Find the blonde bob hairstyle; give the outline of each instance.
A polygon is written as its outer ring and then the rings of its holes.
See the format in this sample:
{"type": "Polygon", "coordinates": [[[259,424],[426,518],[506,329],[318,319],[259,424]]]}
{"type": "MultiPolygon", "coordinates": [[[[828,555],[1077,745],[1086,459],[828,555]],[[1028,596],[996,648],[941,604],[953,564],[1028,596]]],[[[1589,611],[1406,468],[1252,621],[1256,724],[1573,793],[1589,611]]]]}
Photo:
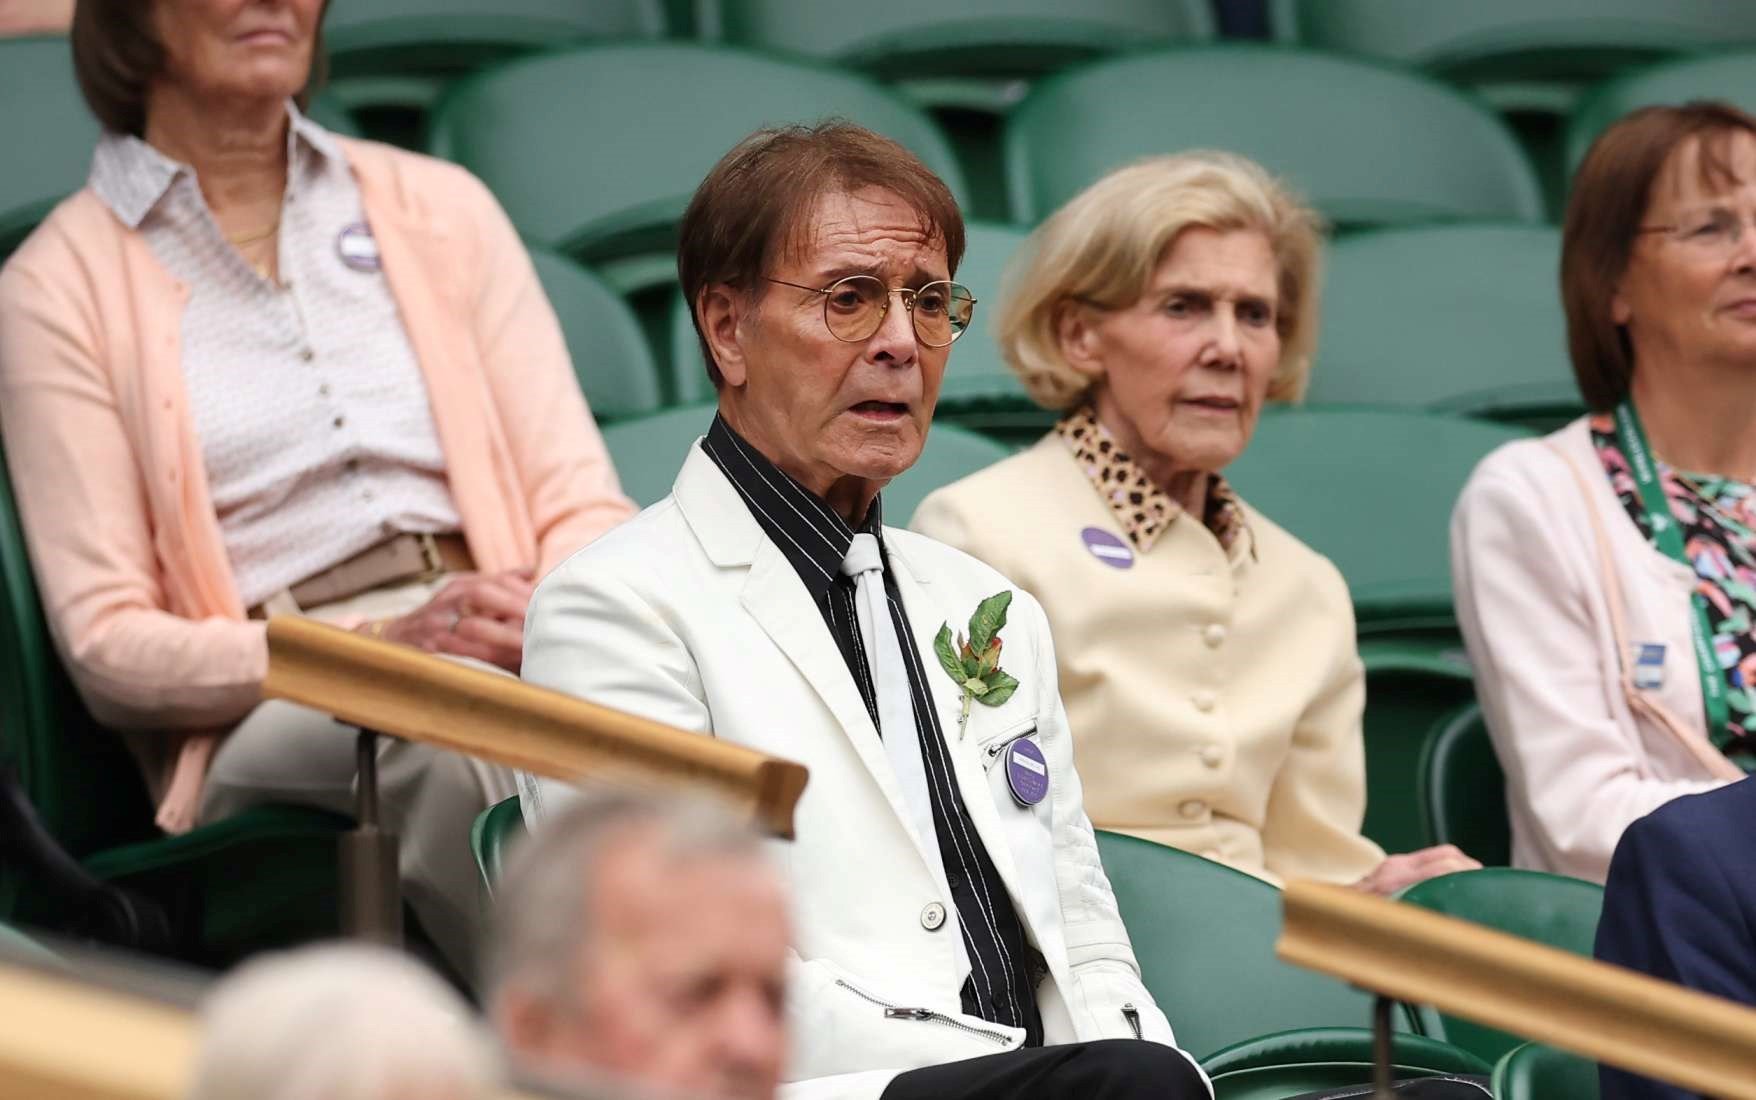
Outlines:
{"type": "Polygon", "coordinates": [[[1277,327],[1282,357],[1268,390],[1269,400],[1296,401],[1303,397],[1315,348],[1322,218],[1261,167],[1243,156],[1217,151],[1196,151],[1146,159],[1116,170],[1086,188],[1038,228],[1008,268],[996,325],[1001,352],[1034,401],[1050,410],[1066,410],[1086,401],[1096,380],[1074,369],[1062,356],[1057,329],[1063,310],[1078,302],[1114,310],[1134,305],[1147,290],[1153,272],[1179,234],[1192,227],[1260,232],[1266,237],[1278,267],[1277,327]]]}

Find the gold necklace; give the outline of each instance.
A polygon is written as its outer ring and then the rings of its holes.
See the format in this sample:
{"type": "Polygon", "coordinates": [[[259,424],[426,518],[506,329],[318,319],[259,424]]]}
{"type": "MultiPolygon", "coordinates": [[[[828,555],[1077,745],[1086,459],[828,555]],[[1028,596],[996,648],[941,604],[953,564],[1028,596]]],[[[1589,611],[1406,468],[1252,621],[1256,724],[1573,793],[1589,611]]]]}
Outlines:
{"type": "Polygon", "coordinates": [[[238,236],[226,236],[227,241],[234,246],[240,246],[257,243],[273,236],[278,230],[279,223],[278,219],[262,232],[238,236]]]}

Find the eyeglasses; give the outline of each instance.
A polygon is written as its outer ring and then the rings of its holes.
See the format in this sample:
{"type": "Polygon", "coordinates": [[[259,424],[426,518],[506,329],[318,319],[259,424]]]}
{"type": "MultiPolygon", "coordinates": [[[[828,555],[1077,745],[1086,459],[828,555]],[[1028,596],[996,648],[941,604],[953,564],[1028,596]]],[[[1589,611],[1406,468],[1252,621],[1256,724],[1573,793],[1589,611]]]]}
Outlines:
{"type": "Polygon", "coordinates": [[[832,335],[845,342],[863,342],[877,332],[887,316],[892,293],[899,296],[911,317],[914,331],[921,344],[935,348],[950,346],[969,326],[976,301],[965,286],[951,281],[934,281],[917,288],[891,288],[875,276],[852,274],[821,289],[764,276],[764,280],[823,296],[824,322],[832,335]]]}
{"type": "Polygon", "coordinates": [[[1677,224],[1642,226],[1636,231],[1641,234],[1657,233],[1666,235],[1679,244],[1715,253],[1728,253],[1734,250],[1743,242],[1747,220],[1731,211],[1721,208],[1699,214],[1677,224]]]}

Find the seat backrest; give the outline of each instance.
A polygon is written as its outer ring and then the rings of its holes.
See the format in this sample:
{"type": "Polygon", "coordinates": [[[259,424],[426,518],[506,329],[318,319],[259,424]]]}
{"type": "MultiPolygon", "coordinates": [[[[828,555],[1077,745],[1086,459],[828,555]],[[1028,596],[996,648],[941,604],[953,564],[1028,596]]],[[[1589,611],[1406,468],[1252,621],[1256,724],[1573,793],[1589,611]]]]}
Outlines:
{"type": "Polygon", "coordinates": [[[1362,624],[1382,610],[1424,605],[1450,609],[1449,523],[1452,507],[1475,465],[1494,447],[1529,434],[1518,429],[1459,417],[1381,410],[1302,408],[1265,412],[1246,451],[1225,473],[1247,502],[1335,563],[1347,581],[1362,624]]]}
{"type": "MultiPolygon", "coordinates": [[[[1679,105],[1695,99],[1725,100],[1746,111],[1756,111],[1756,48],[1677,59],[1635,72],[1600,87],[1578,105],[1568,121],[1565,142],[1568,171],[1575,170],[1594,140],[1613,122],[1637,108],[1658,105],[1679,105]]],[[[1741,18],[1756,16],[1756,7],[1738,6],[1741,18]]]]}
{"type": "Polygon", "coordinates": [[[0,39],[0,146],[8,150],[0,174],[0,262],[13,251],[59,200],[80,188],[86,180],[100,129],[81,97],[74,75],[68,39],[62,35],[0,39]]]}
{"type": "Polygon", "coordinates": [[[1543,203],[1534,170],[1504,123],[1470,98],[1431,79],[1371,62],[1271,46],[1231,45],[1137,53],[1048,78],[1013,111],[1005,131],[1005,157],[1014,217],[1029,224],[1041,220],[1103,174],[1144,156],[1205,148],[1227,149],[1248,156],[1287,180],[1331,220],[1342,225],[1399,224],[1450,218],[1493,218],[1534,223],[1543,217],[1543,203]]]}
{"type": "Polygon", "coordinates": [[[324,23],[324,42],[333,71],[346,75],[364,71],[409,75],[438,68],[452,69],[472,67],[486,59],[595,38],[656,37],[666,33],[663,0],[497,0],[489,6],[478,0],[350,0],[329,6],[324,23]]]}
{"type": "MultiPolygon", "coordinates": [[[[1418,790],[1413,781],[1428,734],[1438,720],[1474,698],[1473,676],[1463,645],[1457,637],[1370,637],[1360,639],[1360,656],[1365,669],[1366,704],[1363,719],[1366,778],[1366,811],[1360,831],[1391,853],[1414,851],[1431,843],[1418,790]]],[[[1466,853],[1488,862],[1467,846],[1466,853]]]]}
{"type": "Polygon", "coordinates": [[[515,795],[489,807],[478,815],[472,825],[470,836],[472,850],[485,885],[491,895],[500,877],[513,845],[525,837],[526,831],[519,797],[515,795]]]}
{"type": "MultiPolygon", "coordinates": [[[[954,276],[974,294],[977,304],[969,329],[954,343],[940,390],[939,412],[954,414],[965,409],[993,406],[1034,407],[1019,380],[1006,365],[994,336],[993,320],[1003,296],[1002,285],[1007,266],[1027,240],[1028,232],[1019,227],[992,222],[974,221],[966,223],[966,252],[954,276]]],[[[679,292],[672,300],[669,335],[674,386],[680,400],[704,400],[712,396],[712,387],[705,373],[699,343],[685,298],[679,292]]]]}
{"type": "Polygon", "coordinates": [[[1503,1057],[1495,1067],[1491,1079],[1491,1094],[1498,1100],[1596,1100],[1599,1094],[1598,1063],[1580,1056],[1535,1042],[1522,1044],[1503,1057]]]}
{"type": "Polygon", "coordinates": [[[1322,334],[1307,400],[1314,403],[1395,405],[1526,422],[1537,416],[1557,425],[1584,411],[1570,368],[1558,284],[1560,233],[1551,226],[1460,224],[1387,229],[1344,236],[1330,246],[1325,267],[1322,334]]]}
{"type": "Polygon", "coordinates": [[[1658,5],[1646,0],[1471,0],[1467,3],[1408,3],[1404,0],[1272,0],[1271,13],[1277,37],[1310,46],[1373,56],[1420,67],[1459,80],[1499,78],[1555,79],[1603,77],[1622,67],[1668,53],[1711,48],[1729,42],[1756,40],[1756,7],[1713,0],[1672,0],[1658,5]]]}
{"type": "Polygon", "coordinates": [[[697,0],[700,35],[754,48],[840,61],[858,66],[903,65],[911,77],[933,72],[963,75],[1033,73],[1077,58],[1152,45],[1209,40],[1214,35],[1214,18],[1206,0],[1093,0],[1072,6],[1061,0],[967,0],[953,5],[931,0],[900,0],[861,10],[859,18],[851,18],[846,7],[809,0],[697,0]]]}
{"type": "Polygon", "coordinates": [[[528,249],[544,291],[559,320],[576,376],[595,417],[605,420],[642,415],[658,410],[663,405],[659,371],[637,318],[627,304],[599,278],[569,258],[538,246],[528,249]]]}
{"type": "Polygon", "coordinates": [[[758,127],[841,116],[886,135],[914,151],[964,202],[965,186],[949,145],[927,115],[870,80],[817,65],[758,56],[733,49],[667,42],[592,46],[520,59],[465,80],[443,99],[431,121],[430,151],[462,163],[485,181],[525,236],[585,260],[605,259],[674,248],[674,228],[696,187],[722,155],[758,127]]]}
{"type": "Polygon", "coordinates": [[[49,639],[4,461],[0,455],[0,764],[17,768],[21,785],[49,832],[75,857],[152,834],[152,816],[139,770],[114,734],[100,728],[81,704],[49,639]]]}
{"type": "MultiPolygon", "coordinates": [[[[1098,831],[1098,848],[1148,989],[1171,1022],[1180,1046],[1199,1058],[1265,1033],[1305,1027],[1364,1026],[1370,1023],[1370,997],[1340,981],[1281,962],[1273,952],[1281,921],[1279,890],[1261,880],[1196,855],[1121,834],[1098,831]]],[[[1399,1026],[1407,1025],[1399,1009],[1399,1026]]]]}
{"type": "MultiPolygon", "coordinates": [[[[1591,882],[1546,873],[1501,867],[1445,875],[1416,884],[1401,893],[1402,901],[1590,958],[1602,905],[1603,888],[1591,882]]],[[[1421,1030],[1494,1063],[1525,1040],[1465,1019],[1423,1009],[1421,1030]]]]}
{"type": "Polygon", "coordinates": [[[1418,797],[1430,844],[1452,843],[1487,866],[1502,866],[1510,863],[1510,824],[1506,804],[1505,781],[1479,706],[1472,702],[1437,721],[1426,737],[1416,772],[1418,797]]]}

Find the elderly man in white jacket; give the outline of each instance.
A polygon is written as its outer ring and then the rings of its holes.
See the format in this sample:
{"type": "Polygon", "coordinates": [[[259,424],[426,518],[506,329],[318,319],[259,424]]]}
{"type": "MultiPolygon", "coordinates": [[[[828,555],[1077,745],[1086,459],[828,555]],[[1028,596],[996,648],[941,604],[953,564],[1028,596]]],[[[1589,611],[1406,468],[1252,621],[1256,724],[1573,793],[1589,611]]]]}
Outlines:
{"type": "MultiPolygon", "coordinates": [[[[789,978],[790,1096],[1196,1098],[1212,1091],[1143,984],[1082,804],[1049,634],[1040,606],[995,571],[954,549],[881,523],[879,490],[920,456],[953,340],[967,326],[975,301],[952,277],[963,249],[963,223],[948,188],[900,145],[852,125],[761,131],[727,154],[699,187],[682,224],[678,267],[718,394],[719,413],[687,455],[671,496],[578,554],[543,581],[528,612],[523,674],[529,681],[804,763],[812,776],[797,811],[798,840],[779,852],[795,895],[795,953],[789,978]]],[[[574,792],[565,785],[527,779],[520,790],[533,829],[574,792]]]]}

